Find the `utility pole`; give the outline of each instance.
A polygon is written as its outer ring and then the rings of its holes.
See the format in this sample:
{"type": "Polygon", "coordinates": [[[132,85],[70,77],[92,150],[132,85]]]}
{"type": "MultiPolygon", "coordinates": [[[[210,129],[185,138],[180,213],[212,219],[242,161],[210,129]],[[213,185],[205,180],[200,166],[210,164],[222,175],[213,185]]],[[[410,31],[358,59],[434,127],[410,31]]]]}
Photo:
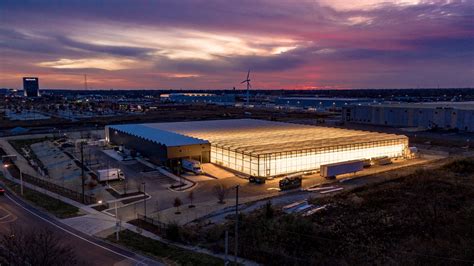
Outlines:
{"type": "Polygon", "coordinates": [[[82,139],[80,143],[81,161],[81,170],[82,188],[82,203],[85,204],[85,185],[84,168],[84,162],[83,147],[83,143],[82,139]]]}
{"type": "Polygon", "coordinates": [[[120,232],[119,227],[118,213],[117,208],[117,201],[115,201],[115,210],[116,226],[116,241],[119,241],[119,230],[120,232]]]}
{"type": "Polygon", "coordinates": [[[24,189],[23,178],[23,173],[20,168],[20,174],[21,188],[21,194],[23,197],[24,193],[24,189]]]}
{"type": "Polygon", "coordinates": [[[235,213],[236,218],[235,225],[235,246],[234,250],[235,254],[234,261],[235,265],[237,265],[238,247],[238,223],[239,219],[238,214],[238,201],[239,193],[238,195],[239,189],[239,185],[236,185],[236,196],[235,213]]]}
{"type": "Polygon", "coordinates": [[[146,220],[147,215],[146,204],[146,182],[142,182],[143,186],[143,192],[145,197],[144,200],[144,212],[145,222],[146,220]]]}

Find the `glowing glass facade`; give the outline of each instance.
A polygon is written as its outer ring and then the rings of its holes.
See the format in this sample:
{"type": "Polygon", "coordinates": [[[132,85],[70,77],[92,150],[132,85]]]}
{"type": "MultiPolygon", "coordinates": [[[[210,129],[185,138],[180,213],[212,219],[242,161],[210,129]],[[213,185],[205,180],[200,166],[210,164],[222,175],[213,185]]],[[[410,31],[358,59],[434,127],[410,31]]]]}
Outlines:
{"type": "Polygon", "coordinates": [[[394,157],[399,157],[404,155],[406,145],[404,140],[398,139],[399,140],[379,141],[364,143],[358,143],[341,146],[331,147],[316,149],[298,150],[256,155],[254,156],[238,152],[216,145],[211,145],[211,162],[251,175],[262,176],[273,176],[303,171],[319,169],[320,165],[324,164],[361,159],[367,159],[385,156],[394,157]]]}
{"type": "Polygon", "coordinates": [[[273,176],[303,171],[319,169],[320,165],[325,164],[360,159],[367,159],[385,156],[392,157],[403,157],[408,148],[408,140],[407,136],[364,131],[312,126],[287,123],[248,119],[239,119],[235,120],[223,120],[144,124],[149,127],[172,132],[211,142],[211,162],[246,174],[258,176],[273,176]]]}

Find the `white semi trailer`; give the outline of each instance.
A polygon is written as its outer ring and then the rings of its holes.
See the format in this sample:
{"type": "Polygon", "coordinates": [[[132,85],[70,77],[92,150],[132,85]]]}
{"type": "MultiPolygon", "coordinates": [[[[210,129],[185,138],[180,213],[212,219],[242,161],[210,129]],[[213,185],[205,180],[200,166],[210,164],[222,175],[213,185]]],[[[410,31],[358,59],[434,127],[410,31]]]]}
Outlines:
{"type": "Polygon", "coordinates": [[[201,174],[203,174],[203,171],[201,167],[201,163],[199,161],[190,159],[183,159],[181,160],[182,166],[182,168],[186,170],[194,173],[198,175],[201,174]]]}
{"type": "Polygon", "coordinates": [[[360,171],[364,168],[364,160],[350,160],[352,161],[348,161],[335,163],[323,165],[320,166],[320,175],[328,179],[334,178],[338,175],[350,173],[354,173],[360,171]]]}
{"type": "Polygon", "coordinates": [[[111,168],[109,169],[98,170],[98,181],[101,182],[116,180],[122,180],[126,178],[120,168],[111,168]]]}

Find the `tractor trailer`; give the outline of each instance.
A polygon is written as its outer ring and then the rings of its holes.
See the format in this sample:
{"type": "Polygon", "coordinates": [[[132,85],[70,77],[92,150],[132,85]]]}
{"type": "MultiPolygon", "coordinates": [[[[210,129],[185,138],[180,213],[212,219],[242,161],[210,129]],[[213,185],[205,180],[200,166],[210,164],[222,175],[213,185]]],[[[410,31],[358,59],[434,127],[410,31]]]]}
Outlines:
{"type": "Polygon", "coordinates": [[[101,182],[116,180],[122,180],[126,178],[121,170],[122,169],[115,168],[112,168],[108,169],[98,170],[98,181],[101,182]]]}
{"type": "Polygon", "coordinates": [[[349,173],[354,173],[360,171],[364,168],[364,160],[351,160],[353,161],[348,161],[342,162],[323,165],[320,166],[320,175],[328,179],[334,178],[338,175],[349,173]]]}

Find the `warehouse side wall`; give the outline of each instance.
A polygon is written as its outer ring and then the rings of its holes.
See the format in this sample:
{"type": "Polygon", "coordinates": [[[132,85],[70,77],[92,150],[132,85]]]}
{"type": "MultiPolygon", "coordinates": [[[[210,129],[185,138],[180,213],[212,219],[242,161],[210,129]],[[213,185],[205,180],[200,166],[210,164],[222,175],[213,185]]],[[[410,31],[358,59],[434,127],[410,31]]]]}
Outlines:
{"type": "Polygon", "coordinates": [[[201,161],[201,162],[205,163],[209,162],[210,144],[195,144],[197,145],[176,146],[172,147],[168,147],[167,150],[168,159],[185,158],[190,158],[201,161]]]}
{"type": "Polygon", "coordinates": [[[386,106],[379,106],[356,105],[352,106],[344,107],[342,114],[344,122],[350,122],[366,124],[394,126],[397,127],[419,127],[432,128],[455,129],[462,131],[474,132],[474,111],[446,107],[440,108],[433,107],[433,108],[386,106]]]}
{"type": "Polygon", "coordinates": [[[151,162],[157,163],[166,164],[168,159],[167,154],[167,150],[166,146],[143,139],[109,127],[106,127],[106,136],[108,137],[108,141],[116,145],[122,145],[129,149],[134,149],[139,152],[143,155],[150,159],[151,162]]]}

